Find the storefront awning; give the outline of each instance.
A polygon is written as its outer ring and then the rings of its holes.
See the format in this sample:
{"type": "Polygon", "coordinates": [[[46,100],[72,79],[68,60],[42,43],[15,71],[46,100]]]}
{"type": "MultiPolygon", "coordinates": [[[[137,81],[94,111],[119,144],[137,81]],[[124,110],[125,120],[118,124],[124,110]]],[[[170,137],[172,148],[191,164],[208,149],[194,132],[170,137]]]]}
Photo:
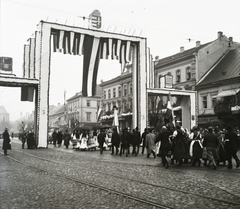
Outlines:
{"type": "Polygon", "coordinates": [[[238,88],[236,89],[226,90],[222,91],[215,96],[212,97],[214,98],[224,97],[236,95],[240,90],[240,88],[238,88]]]}

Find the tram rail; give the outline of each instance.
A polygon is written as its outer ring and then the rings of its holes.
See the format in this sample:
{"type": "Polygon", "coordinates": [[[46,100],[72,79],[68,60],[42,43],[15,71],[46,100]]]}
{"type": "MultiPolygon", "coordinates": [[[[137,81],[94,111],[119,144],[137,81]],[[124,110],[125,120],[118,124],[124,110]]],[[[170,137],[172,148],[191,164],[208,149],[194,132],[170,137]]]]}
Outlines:
{"type": "MultiPolygon", "coordinates": [[[[116,178],[121,179],[124,181],[129,181],[137,183],[147,185],[145,186],[150,186],[154,188],[159,188],[169,190],[176,192],[183,193],[187,195],[191,195],[214,201],[222,202],[223,203],[227,204],[240,206],[240,203],[236,202],[232,202],[224,199],[220,199],[200,194],[188,191],[178,189],[165,186],[157,184],[150,183],[148,182],[130,178],[126,178],[126,176],[116,175],[109,173],[105,171],[104,172],[91,170],[87,168],[81,168],[81,170],[84,170],[88,172],[99,174],[106,176],[110,176],[116,178]]],[[[67,179],[71,179],[79,183],[87,184],[90,186],[94,186],[97,188],[117,194],[127,197],[129,195],[128,194],[110,189],[106,187],[101,186],[82,180],[80,180],[71,176],[63,175],[67,179]]],[[[20,152],[26,155],[37,158],[37,159],[42,160],[48,162],[52,164],[66,165],[69,167],[75,168],[77,164],[72,165],[66,164],[65,163],[42,157],[26,152],[23,151],[19,149],[16,149],[16,151],[20,152]]],[[[230,192],[219,187],[218,187],[220,191],[221,190],[237,198],[239,198],[240,197],[230,192]]],[[[142,200],[142,199],[132,195],[131,194],[128,198],[132,199],[136,198],[140,200],[142,200]]],[[[45,169],[42,169],[43,171],[57,175],[57,173],[55,172],[49,171],[45,169]]],[[[157,207],[157,206],[153,204],[158,204],[151,201],[145,200],[151,205],[157,207]]],[[[167,206],[163,206],[164,209],[164,207],[168,208],[172,208],[167,206]]],[[[21,160],[13,159],[19,161],[21,164],[21,160]]],[[[27,165],[33,167],[35,166],[29,165],[27,165]]],[[[70,153],[66,153],[64,154],[68,154],[70,153]]],[[[35,168],[38,169],[40,168],[35,168]]]]}

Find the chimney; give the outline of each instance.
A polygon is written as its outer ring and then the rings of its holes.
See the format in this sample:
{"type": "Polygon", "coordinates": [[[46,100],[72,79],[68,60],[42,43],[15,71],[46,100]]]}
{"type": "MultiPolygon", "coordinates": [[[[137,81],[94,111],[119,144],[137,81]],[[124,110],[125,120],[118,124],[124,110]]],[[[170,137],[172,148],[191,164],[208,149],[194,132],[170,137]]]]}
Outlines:
{"type": "Polygon", "coordinates": [[[184,52],[184,46],[181,46],[180,48],[180,52],[184,52]]]}
{"type": "Polygon", "coordinates": [[[233,37],[229,37],[229,47],[231,47],[233,43],[233,37]]]}
{"type": "Polygon", "coordinates": [[[221,38],[223,36],[223,32],[219,31],[218,34],[218,38],[221,38]]]}
{"type": "Polygon", "coordinates": [[[196,47],[202,46],[201,45],[200,41],[196,41],[196,47]]]}

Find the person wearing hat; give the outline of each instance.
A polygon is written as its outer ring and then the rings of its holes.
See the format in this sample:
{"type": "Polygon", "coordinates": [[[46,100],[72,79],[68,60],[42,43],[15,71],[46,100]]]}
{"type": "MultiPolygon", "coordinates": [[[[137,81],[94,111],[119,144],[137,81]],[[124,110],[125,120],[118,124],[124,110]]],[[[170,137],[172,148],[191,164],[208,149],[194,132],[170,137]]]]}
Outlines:
{"type": "Polygon", "coordinates": [[[227,129],[227,134],[226,132],[224,140],[225,142],[225,149],[227,153],[228,167],[230,169],[232,169],[232,158],[234,158],[236,162],[236,168],[238,168],[240,164],[239,157],[238,159],[237,153],[239,145],[239,143],[238,139],[237,134],[233,132],[231,126],[227,126],[226,131],[227,129]]]}
{"type": "Polygon", "coordinates": [[[143,133],[142,134],[141,139],[141,143],[143,143],[142,146],[142,152],[140,153],[144,154],[145,147],[146,143],[146,136],[148,133],[148,128],[145,128],[143,133]]]}
{"type": "Polygon", "coordinates": [[[10,141],[11,143],[10,137],[8,131],[8,130],[6,127],[5,130],[2,135],[3,137],[3,144],[2,148],[4,151],[4,155],[7,155],[7,150],[9,149],[10,151],[11,147],[10,141]]]}
{"type": "Polygon", "coordinates": [[[162,126],[161,130],[156,140],[156,143],[160,141],[161,143],[160,148],[160,152],[158,153],[161,153],[162,163],[164,167],[169,168],[170,164],[169,152],[171,147],[171,143],[169,138],[170,134],[170,132],[168,131],[166,126],[162,126]]]}
{"type": "Polygon", "coordinates": [[[105,131],[103,130],[105,129],[101,129],[100,132],[97,137],[100,150],[100,154],[104,153],[103,152],[103,146],[105,141],[106,135],[105,131]]]}

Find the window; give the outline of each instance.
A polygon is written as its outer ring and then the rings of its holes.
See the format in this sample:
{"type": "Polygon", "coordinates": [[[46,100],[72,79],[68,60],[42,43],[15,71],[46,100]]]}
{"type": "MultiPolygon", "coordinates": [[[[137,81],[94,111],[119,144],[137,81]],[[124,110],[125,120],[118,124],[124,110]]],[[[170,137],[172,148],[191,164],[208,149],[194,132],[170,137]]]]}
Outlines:
{"type": "Polygon", "coordinates": [[[108,106],[108,111],[111,111],[111,103],[109,103],[108,106]]]}
{"type": "Polygon", "coordinates": [[[91,112],[86,112],[86,119],[87,121],[91,121],[91,112]]]}
{"type": "Polygon", "coordinates": [[[129,105],[129,109],[132,110],[132,102],[130,100],[129,105]]]}
{"type": "Polygon", "coordinates": [[[106,91],[104,91],[104,99],[106,99],[106,91]]]}
{"type": "Polygon", "coordinates": [[[97,101],[97,107],[100,107],[100,101],[97,101]]]}
{"type": "Polygon", "coordinates": [[[176,72],[176,83],[179,83],[181,80],[181,72],[179,68],[176,72]]]}
{"type": "Polygon", "coordinates": [[[122,91],[124,91],[123,95],[126,96],[127,94],[127,85],[124,85],[124,90],[122,91]]]}
{"type": "Polygon", "coordinates": [[[215,107],[217,103],[216,96],[214,97],[212,97],[212,108],[214,108],[215,107]]]}
{"type": "Polygon", "coordinates": [[[121,86],[119,86],[118,89],[118,97],[122,96],[121,95],[121,86]]]}
{"type": "Polygon", "coordinates": [[[108,99],[112,98],[111,97],[111,90],[109,88],[108,93],[108,99]]]}
{"type": "Polygon", "coordinates": [[[186,81],[191,80],[191,67],[187,66],[189,67],[186,67],[186,80],[188,80],[186,81]]]}
{"type": "Polygon", "coordinates": [[[159,76],[159,82],[158,80],[159,84],[158,82],[158,88],[161,88],[161,76],[159,76]]]}
{"type": "Polygon", "coordinates": [[[207,96],[203,96],[202,99],[203,108],[207,108],[207,96]]]}
{"type": "Polygon", "coordinates": [[[129,86],[130,90],[129,88],[130,93],[129,91],[130,95],[132,95],[132,83],[130,83],[130,88],[129,86]]]}
{"type": "Polygon", "coordinates": [[[126,102],[124,102],[123,105],[123,112],[126,112],[127,106],[126,102]]]}
{"type": "Polygon", "coordinates": [[[87,107],[90,107],[90,100],[87,100],[87,107]]]}
{"type": "Polygon", "coordinates": [[[116,96],[116,88],[113,88],[113,98],[117,97],[116,96]]]}

